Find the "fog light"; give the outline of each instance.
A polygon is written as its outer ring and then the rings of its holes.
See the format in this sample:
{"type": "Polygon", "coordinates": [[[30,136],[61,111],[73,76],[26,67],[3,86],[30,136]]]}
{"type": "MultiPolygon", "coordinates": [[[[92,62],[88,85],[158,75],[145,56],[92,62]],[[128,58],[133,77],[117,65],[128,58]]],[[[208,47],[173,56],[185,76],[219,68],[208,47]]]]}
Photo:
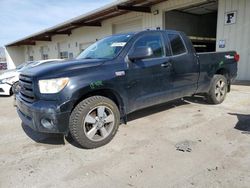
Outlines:
{"type": "Polygon", "coordinates": [[[42,126],[48,129],[54,129],[55,127],[55,126],[52,120],[46,118],[42,118],[44,119],[41,119],[41,122],[42,126]]]}

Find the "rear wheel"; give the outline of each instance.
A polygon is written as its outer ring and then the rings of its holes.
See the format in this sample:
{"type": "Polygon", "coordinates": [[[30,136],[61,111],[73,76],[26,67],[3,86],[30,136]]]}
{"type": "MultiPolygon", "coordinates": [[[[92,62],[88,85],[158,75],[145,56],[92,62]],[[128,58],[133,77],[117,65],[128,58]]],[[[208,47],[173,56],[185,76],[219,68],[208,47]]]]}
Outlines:
{"type": "Polygon", "coordinates": [[[228,86],[226,77],[222,75],[215,75],[212,81],[212,84],[208,94],[208,102],[212,104],[218,104],[222,103],[225,99],[226,98],[227,90],[228,86]]]}
{"type": "Polygon", "coordinates": [[[69,126],[70,132],[74,140],[78,143],[84,148],[90,149],[99,147],[104,145],[111,141],[114,136],[117,132],[120,121],[120,114],[117,105],[111,100],[105,97],[99,96],[94,96],[84,100],[77,105],[73,111],[70,118],[70,124],[69,126]]]}

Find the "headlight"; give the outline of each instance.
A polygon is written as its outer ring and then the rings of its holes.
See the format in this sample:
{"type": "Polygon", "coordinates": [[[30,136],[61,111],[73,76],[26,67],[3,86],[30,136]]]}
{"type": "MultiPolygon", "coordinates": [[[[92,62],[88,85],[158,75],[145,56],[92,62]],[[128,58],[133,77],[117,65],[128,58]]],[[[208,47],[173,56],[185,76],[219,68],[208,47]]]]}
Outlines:
{"type": "Polygon", "coordinates": [[[39,80],[39,87],[40,93],[45,94],[54,94],[59,92],[63,89],[64,89],[67,84],[68,84],[69,80],[69,78],[57,78],[57,79],[41,80],[39,80]]]}
{"type": "Polygon", "coordinates": [[[12,80],[16,77],[14,76],[0,80],[1,83],[7,83],[12,84],[16,81],[12,80]]]}

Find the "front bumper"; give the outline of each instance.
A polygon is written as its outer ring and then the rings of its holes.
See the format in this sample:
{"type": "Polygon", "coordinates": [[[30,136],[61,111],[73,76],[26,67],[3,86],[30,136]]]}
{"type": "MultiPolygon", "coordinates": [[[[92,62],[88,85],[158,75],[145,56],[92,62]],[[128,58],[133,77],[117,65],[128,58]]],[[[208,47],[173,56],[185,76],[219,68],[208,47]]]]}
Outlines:
{"type": "Polygon", "coordinates": [[[11,93],[11,87],[13,87],[9,84],[5,83],[6,84],[0,84],[0,95],[5,95],[9,96],[11,93]]]}
{"type": "Polygon", "coordinates": [[[44,101],[40,100],[31,104],[26,102],[21,99],[19,95],[16,95],[16,100],[17,112],[23,123],[27,126],[38,132],[49,133],[60,133],[67,134],[68,132],[68,128],[70,115],[70,111],[68,112],[62,112],[61,109],[61,105],[60,105],[55,101],[44,101]]]}

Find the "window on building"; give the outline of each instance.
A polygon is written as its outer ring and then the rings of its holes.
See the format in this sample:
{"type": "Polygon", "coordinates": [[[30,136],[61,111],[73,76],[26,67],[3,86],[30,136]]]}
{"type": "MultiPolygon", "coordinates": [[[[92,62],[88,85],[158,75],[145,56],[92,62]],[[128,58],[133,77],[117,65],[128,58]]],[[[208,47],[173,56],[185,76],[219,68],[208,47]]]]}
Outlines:
{"type": "Polygon", "coordinates": [[[49,59],[48,54],[43,54],[42,57],[43,60],[45,60],[49,59]]]}
{"type": "Polygon", "coordinates": [[[173,55],[178,55],[182,54],[186,52],[186,49],[184,44],[181,38],[178,34],[168,34],[168,38],[169,38],[172,50],[173,55]]]}
{"type": "Polygon", "coordinates": [[[73,52],[69,53],[69,59],[73,59],[74,57],[73,53],[71,53],[73,52]]]}
{"type": "Polygon", "coordinates": [[[134,49],[140,47],[150,47],[153,51],[153,57],[155,58],[159,57],[163,57],[165,55],[164,52],[164,47],[162,39],[161,34],[146,34],[137,40],[134,45],[134,49]]]}
{"type": "Polygon", "coordinates": [[[60,52],[60,58],[63,59],[68,59],[69,57],[69,53],[66,51],[62,52],[60,52]]]}
{"type": "Polygon", "coordinates": [[[34,57],[33,56],[29,56],[29,61],[34,61],[34,57]]]}

